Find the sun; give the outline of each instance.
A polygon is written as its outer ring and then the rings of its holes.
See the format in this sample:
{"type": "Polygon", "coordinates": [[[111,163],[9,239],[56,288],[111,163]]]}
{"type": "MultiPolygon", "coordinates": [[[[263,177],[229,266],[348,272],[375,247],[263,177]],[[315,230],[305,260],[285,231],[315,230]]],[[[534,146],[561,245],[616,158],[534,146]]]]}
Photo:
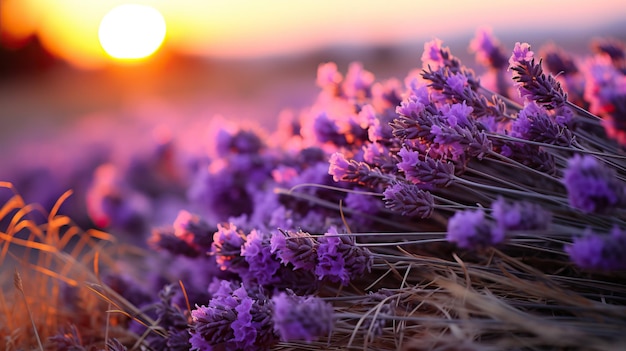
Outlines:
{"type": "Polygon", "coordinates": [[[163,42],[166,34],[166,24],[164,19],[160,12],[154,8],[149,6],[136,4],[123,4],[112,9],[103,17],[99,27],[98,34],[100,43],[105,52],[113,58],[123,60],[135,60],[145,58],[157,51],[163,42]]]}

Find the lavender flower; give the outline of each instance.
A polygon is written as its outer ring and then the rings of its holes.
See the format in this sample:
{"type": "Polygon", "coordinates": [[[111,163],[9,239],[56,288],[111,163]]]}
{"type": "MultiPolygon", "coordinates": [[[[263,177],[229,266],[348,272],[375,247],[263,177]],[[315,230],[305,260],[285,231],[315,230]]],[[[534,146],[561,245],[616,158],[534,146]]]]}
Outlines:
{"type": "Polygon", "coordinates": [[[450,242],[456,243],[458,247],[469,249],[480,249],[498,244],[504,240],[504,232],[495,227],[493,224],[486,219],[484,211],[481,208],[476,210],[468,210],[456,212],[449,220],[448,222],[446,239],[450,242]]]}
{"type": "Polygon", "coordinates": [[[424,69],[430,66],[436,69],[445,65],[445,59],[442,54],[443,46],[442,48],[443,41],[436,38],[430,41],[429,41],[424,44],[424,51],[421,57],[421,59],[424,69]]]}
{"type": "Polygon", "coordinates": [[[371,87],[374,82],[374,75],[370,72],[363,69],[363,64],[356,62],[354,62],[349,65],[348,71],[343,82],[343,91],[346,97],[361,99],[371,97],[371,87]]]}
{"type": "Polygon", "coordinates": [[[409,150],[403,147],[398,154],[402,160],[398,164],[398,168],[404,173],[407,180],[419,185],[427,187],[433,186],[436,187],[446,187],[452,184],[454,180],[454,167],[452,163],[448,162],[444,162],[430,158],[420,159],[420,155],[418,152],[409,150]]]}
{"type": "Polygon", "coordinates": [[[460,69],[454,70],[447,66],[436,70],[430,68],[422,72],[422,77],[426,80],[430,81],[429,87],[442,95],[441,101],[450,101],[454,103],[464,103],[473,108],[475,117],[487,117],[491,116],[500,117],[504,115],[506,108],[504,102],[496,95],[492,96],[492,102],[488,101],[486,97],[478,93],[476,90],[479,85],[478,81],[474,78],[473,73],[460,69]]]}
{"type": "Polygon", "coordinates": [[[508,202],[502,197],[500,197],[492,203],[492,214],[498,227],[506,231],[511,230],[543,230],[548,228],[552,218],[550,212],[543,209],[540,205],[524,201],[508,202]]]}
{"type": "Polygon", "coordinates": [[[536,63],[529,45],[525,43],[521,44],[518,42],[509,61],[510,63],[510,69],[514,71],[513,78],[516,82],[520,93],[520,97],[533,100],[550,110],[562,107],[567,101],[567,95],[563,90],[560,83],[551,75],[545,75],[541,66],[541,60],[536,63]]]}
{"type": "Polygon", "coordinates": [[[500,42],[493,36],[491,28],[483,27],[477,30],[475,36],[470,43],[470,50],[476,54],[476,60],[481,63],[489,67],[496,69],[501,69],[507,67],[507,58],[503,51],[500,42]]]}
{"type": "Polygon", "coordinates": [[[223,128],[218,131],[216,139],[216,145],[215,145],[217,156],[224,157],[232,153],[241,154],[255,154],[261,151],[264,146],[264,143],[256,131],[239,129],[231,132],[223,128]]]}
{"type": "Polygon", "coordinates": [[[243,286],[229,292],[229,284],[223,285],[224,291],[212,299],[207,306],[197,306],[191,313],[192,318],[190,342],[193,350],[211,350],[217,346],[226,350],[242,350],[246,351],[261,350],[267,350],[275,343],[276,339],[271,327],[271,307],[265,303],[269,299],[261,294],[249,294],[243,286]]]}
{"type": "Polygon", "coordinates": [[[317,85],[325,89],[330,89],[335,90],[339,85],[343,79],[342,74],[338,72],[336,63],[330,62],[329,63],[319,64],[317,72],[317,85]]]}
{"type": "Polygon", "coordinates": [[[604,55],[608,56],[611,60],[614,66],[619,69],[624,73],[626,72],[624,65],[626,62],[626,58],[625,47],[624,43],[616,39],[612,39],[608,38],[610,39],[596,40],[592,43],[592,49],[598,54],[604,55]]]}
{"type": "Polygon", "coordinates": [[[535,145],[531,145],[527,143],[504,141],[499,146],[500,152],[502,155],[512,159],[536,170],[547,174],[554,175],[557,173],[556,162],[553,154],[548,153],[546,150],[535,145]]]}
{"type": "Polygon", "coordinates": [[[276,254],[283,264],[290,264],[294,266],[294,269],[300,269],[312,272],[317,264],[317,250],[318,244],[309,234],[301,231],[283,231],[281,230],[273,234],[270,240],[272,253],[276,254]]]}
{"type": "Polygon", "coordinates": [[[321,280],[325,278],[334,282],[339,282],[343,285],[348,285],[351,280],[357,278],[366,272],[369,272],[373,263],[373,258],[371,252],[367,249],[356,245],[354,237],[347,235],[340,235],[335,226],[331,226],[326,234],[319,239],[319,245],[317,249],[318,262],[315,271],[316,276],[321,280]]]}
{"type": "Polygon", "coordinates": [[[572,244],[565,247],[565,250],[569,255],[572,261],[581,268],[594,270],[609,271],[626,269],[626,232],[615,226],[611,231],[609,236],[595,233],[591,229],[587,229],[582,237],[575,238],[572,244]]]}
{"type": "Polygon", "coordinates": [[[349,145],[345,134],[341,133],[336,121],[329,116],[327,112],[323,111],[315,117],[313,125],[313,130],[317,141],[321,143],[325,143],[329,142],[339,146],[349,145]]]}
{"type": "Polygon", "coordinates": [[[404,216],[413,216],[421,218],[428,218],[432,215],[434,208],[434,199],[430,192],[420,189],[417,185],[398,182],[387,187],[383,193],[384,197],[385,206],[395,212],[397,212],[404,216]]]}
{"type": "Polygon", "coordinates": [[[163,229],[153,229],[152,236],[147,242],[154,248],[164,250],[174,255],[181,255],[189,257],[196,257],[200,255],[200,253],[197,248],[191,245],[186,241],[174,234],[173,230],[163,229]]]}
{"type": "Polygon", "coordinates": [[[532,101],[526,103],[523,109],[519,113],[517,117],[512,124],[512,130],[511,135],[515,137],[527,140],[562,146],[571,146],[574,137],[572,133],[567,127],[559,125],[549,117],[547,111],[532,101]]]}
{"type": "Polygon", "coordinates": [[[388,174],[392,174],[397,172],[397,160],[393,156],[390,150],[386,147],[380,143],[367,143],[363,148],[363,157],[364,161],[381,169],[384,173],[388,174]]]}
{"type": "Polygon", "coordinates": [[[434,105],[430,104],[419,110],[409,111],[400,109],[396,109],[400,116],[391,121],[392,135],[401,140],[420,139],[429,142],[433,142],[434,137],[432,136],[431,131],[432,126],[441,118],[441,114],[434,105]],[[403,114],[405,113],[410,113],[407,115],[403,114]]]}
{"type": "Polygon", "coordinates": [[[561,49],[553,44],[552,45],[548,45],[542,48],[542,55],[544,58],[544,62],[546,65],[547,70],[556,75],[563,75],[568,76],[573,75],[579,72],[579,71],[573,58],[561,49]]]}
{"type": "Polygon", "coordinates": [[[114,164],[105,164],[97,168],[94,174],[93,182],[88,190],[87,197],[87,208],[89,215],[98,227],[110,227],[118,229],[122,229],[133,234],[143,234],[146,230],[146,223],[150,209],[150,204],[145,196],[131,188],[123,179],[119,169],[114,164]]]}
{"type": "Polygon", "coordinates": [[[528,63],[534,59],[534,52],[530,50],[530,46],[528,43],[524,43],[516,42],[514,48],[513,53],[509,60],[509,69],[519,64],[524,63],[528,63]]]}
{"type": "Polygon", "coordinates": [[[316,340],[320,337],[327,335],[331,332],[333,325],[333,309],[331,305],[316,297],[312,296],[301,297],[294,294],[289,292],[282,292],[272,298],[274,305],[273,319],[276,332],[279,334],[282,341],[305,341],[309,343],[316,340]]]}
{"type": "Polygon", "coordinates": [[[247,235],[245,244],[241,248],[241,253],[248,265],[248,269],[244,272],[240,273],[244,279],[244,282],[249,281],[253,281],[261,285],[268,285],[276,281],[275,275],[280,267],[280,263],[271,251],[270,242],[270,235],[258,230],[253,230],[247,235]]]}
{"type": "Polygon", "coordinates": [[[428,96],[422,96],[414,94],[410,94],[409,96],[401,101],[400,105],[396,107],[396,111],[399,115],[404,116],[416,118],[425,108],[430,102],[428,96]]]}
{"type": "Polygon", "coordinates": [[[576,155],[569,159],[568,163],[563,175],[563,182],[567,190],[569,202],[571,206],[586,213],[602,213],[624,204],[625,194],[625,190],[624,183],[617,179],[615,170],[600,162],[592,156],[588,155],[582,156],[576,155]]]}
{"type": "Polygon", "coordinates": [[[375,187],[380,184],[383,184],[389,181],[389,177],[382,174],[381,171],[374,167],[371,167],[366,163],[353,160],[348,161],[342,153],[336,152],[330,156],[328,173],[333,176],[333,179],[336,183],[341,181],[355,183],[369,187],[375,187]]]}
{"type": "Polygon", "coordinates": [[[229,224],[218,224],[218,231],[214,233],[212,248],[211,253],[215,255],[216,261],[221,270],[229,270],[238,273],[247,271],[248,267],[247,261],[241,256],[241,251],[242,247],[246,241],[244,233],[238,230],[234,224],[227,223],[229,224]]]}
{"type": "Polygon", "coordinates": [[[209,251],[213,240],[213,228],[205,221],[198,216],[184,210],[181,210],[173,223],[174,235],[181,239],[203,251],[209,251]]]}

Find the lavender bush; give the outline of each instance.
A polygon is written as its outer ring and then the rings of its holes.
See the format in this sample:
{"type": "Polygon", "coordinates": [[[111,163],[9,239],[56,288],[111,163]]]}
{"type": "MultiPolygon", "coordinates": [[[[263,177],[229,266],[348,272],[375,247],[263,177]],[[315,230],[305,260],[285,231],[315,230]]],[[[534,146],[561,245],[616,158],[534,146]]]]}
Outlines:
{"type": "Polygon", "coordinates": [[[413,350],[619,350],[626,342],[623,331],[626,327],[626,141],[626,82],[623,45],[613,42],[599,42],[590,58],[576,60],[552,44],[540,50],[544,57],[537,56],[528,43],[516,43],[510,55],[488,29],[480,29],[469,47],[484,71],[483,75],[462,64],[439,39],[425,43],[421,70],[412,71],[403,83],[396,79],[380,82],[358,62],[350,65],[344,77],[333,62],[319,65],[317,83],[321,90],[314,103],[299,114],[281,116],[280,128],[270,137],[249,126],[215,125],[208,152],[176,152],[175,137],[123,164],[105,158],[90,170],[85,194],[89,231],[83,232],[69,216],[59,212],[68,192],[47,212],[25,202],[10,184],[3,183],[8,199],[0,210],[2,221],[0,263],[20,264],[14,274],[32,267],[32,291],[14,283],[22,297],[13,302],[10,285],[0,294],[0,330],[6,350],[32,349],[35,340],[57,350],[326,350],[330,349],[413,350]],[[10,308],[16,302],[37,312],[29,316],[10,308]],[[54,308],[40,300],[51,293],[54,308]]]}

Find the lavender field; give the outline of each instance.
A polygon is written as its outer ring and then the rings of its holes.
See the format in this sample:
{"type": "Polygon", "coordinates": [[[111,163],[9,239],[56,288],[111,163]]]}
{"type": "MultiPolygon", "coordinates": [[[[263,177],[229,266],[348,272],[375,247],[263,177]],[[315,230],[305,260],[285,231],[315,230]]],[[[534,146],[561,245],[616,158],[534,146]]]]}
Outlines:
{"type": "MultiPolygon", "coordinates": [[[[624,43],[610,38],[593,40],[589,50],[566,51],[556,43],[533,47],[524,42],[501,44],[491,31],[481,28],[468,44],[471,55],[453,52],[439,38],[426,41],[409,75],[380,79],[359,61],[342,68],[333,62],[319,62],[309,85],[283,91],[304,107],[281,110],[274,122],[263,123],[238,116],[186,120],[157,104],[138,113],[146,118],[128,119],[100,115],[97,129],[89,120],[76,122],[67,132],[35,135],[7,157],[0,189],[0,350],[120,351],[125,350],[413,350],[623,350],[626,346],[626,53],[624,43]],[[25,158],[38,167],[18,167],[25,158]]],[[[231,110],[254,117],[255,106],[244,105],[231,110]]]]}

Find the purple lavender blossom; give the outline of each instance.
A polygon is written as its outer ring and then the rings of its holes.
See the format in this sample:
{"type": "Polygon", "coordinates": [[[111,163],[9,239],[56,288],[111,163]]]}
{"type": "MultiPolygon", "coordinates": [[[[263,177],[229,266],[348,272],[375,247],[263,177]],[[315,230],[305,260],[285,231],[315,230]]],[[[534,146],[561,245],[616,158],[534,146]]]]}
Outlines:
{"type": "Polygon", "coordinates": [[[579,71],[573,58],[562,49],[553,44],[549,44],[542,48],[542,52],[541,56],[545,57],[544,61],[546,65],[547,70],[556,75],[556,74],[568,76],[578,73],[579,71]]]}
{"type": "Polygon", "coordinates": [[[506,231],[511,230],[515,231],[520,230],[544,230],[548,228],[552,218],[551,213],[543,209],[540,205],[524,201],[508,202],[502,197],[500,197],[492,203],[492,214],[498,227],[506,231]]]}
{"type": "Polygon", "coordinates": [[[397,110],[400,115],[390,123],[393,135],[397,138],[403,140],[420,139],[429,142],[433,142],[434,137],[431,134],[431,128],[438,120],[442,118],[441,113],[433,104],[430,104],[421,109],[413,111],[409,111],[397,110]],[[404,115],[407,111],[410,115],[404,115]]]}
{"type": "Polygon", "coordinates": [[[396,112],[400,115],[410,117],[414,117],[419,115],[424,109],[426,105],[430,103],[429,98],[425,99],[415,94],[411,94],[406,98],[401,101],[400,105],[396,107],[396,112]]]}
{"type": "Polygon", "coordinates": [[[570,146],[574,138],[572,132],[566,127],[558,124],[549,116],[547,111],[542,107],[532,101],[526,102],[524,107],[518,114],[517,118],[513,121],[512,126],[511,135],[515,137],[527,140],[562,146],[570,146]]]}
{"type": "Polygon", "coordinates": [[[363,148],[363,157],[364,161],[381,169],[385,173],[392,174],[397,172],[397,160],[393,156],[390,150],[385,146],[380,143],[367,143],[363,148]]]}
{"type": "Polygon", "coordinates": [[[481,63],[489,67],[496,69],[501,69],[507,67],[507,59],[498,40],[494,37],[491,28],[483,27],[477,30],[475,36],[470,43],[470,50],[476,54],[476,60],[481,63]]]}
{"type": "Polygon", "coordinates": [[[97,168],[94,173],[93,182],[87,192],[87,209],[90,216],[97,226],[102,227],[110,227],[118,229],[122,229],[130,233],[137,234],[145,234],[148,216],[151,210],[149,201],[144,195],[134,190],[125,182],[119,169],[114,164],[105,164],[97,168]]]}
{"type": "Polygon", "coordinates": [[[413,184],[407,184],[402,182],[398,182],[387,187],[383,193],[384,197],[385,206],[395,212],[397,212],[404,216],[413,216],[421,218],[428,218],[432,215],[434,208],[434,199],[430,192],[422,190],[417,186],[413,184]]]}
{"type": "Polygon", "coordinates": [[[484,211],[481,208],[476,210],[468,210],[456,212],[448,221],[447,234],[446,239],[450,242],[456,243],[458,247],[469,249],[481,249],[498,244],[504,240],[504,232],[495,226],[486,219],[484,211]]]}
{"type": "Polygon", "coordinates": [[[615,225],[608,236],[596,233],[590,229],[586,230],[583,236],[574,238],[573,243],[565,247],[565,250],[569,255],[572,261],[578,266],[585,269],[605,271],[626,270],[626,232],[615,225]]]}
{"type": "Polygon", "coordinates": [[[506,141],[500,143],[499,147],[501,155],[505,156],[532,168],[538,171],[553,175],[557,173],[556,163],[554,155],[539,147],[539,146],[521,142],[514,142],[506,141]]]}
{"type": "Polygon", "coordinates": [[[424,68],[431,67],[434,69],[437,69],[445,65],[444,58],[441,53],[443,41],[436,38],[430,41],[429,41],[424,44],[424,51],[421,57],[421,60],[424,68]]]}
{"type": "Polygon", "coordinates": [[[264,146],[264,144],[261,138],[257,132],[250,130],[236,129],[238,130],[231,131],[224,128],[220,128],[217,133],[215,147],[218,157],[224,157],[232,153],[243,154],[254,154],[259,152],[264,146]]]}
{"type": "Polygon", "coordinates": [[[317,251],[318,243],[312,238],[310,234],[300,231],[282,231],[282,230],[273,234],[270,240],[272,253],[276,254],[283,264],[292,264],[296,270],[314,271],[317,261],[317,251]]]}
{"type": "Polygon", "coordinates": [[[520,63],[526,62],[530,62],[534,57],[534,52],[530,50],[530,46],[528,43],[524,43],[516,42],[513,52],[509,60],[509,68],[513,67],[520,63]]]}
{"type": "Polygon", "coordinates": [[[520,97],[537,102],[549,110],[557,109],[565,105],[567,101],[567,96],[560,84],[552,75],[546,75],[541,66],[541,59],[538,64],[533,57],[533,53],[527,43],[521,44],[518,42],[509,61],[510,63],[510,69],[514,71],[513,78],[519,90],[520,97]]]}
{"type": "Polygon", "coordinates": [[[398,163],[398,167],[405,175],[406,179],[423,187],[446,187],[452,184],[454,180],[454,167],[452,163],[448,162],[444,162],[430,158],[420,159],[420,154],[416,152],[403,147],[398,154],[402,161],[398,163]]]}
{"type": "Polygon", "coordinates": [[[204,251],[209,251],[213,240],[213,233],[214,229],[205,221],[198,216],[184,210],[181,210],[173,223],[174,233],[177,237],[191,244],[204,251]]]}
{"type": "Polygon", "coordinates": [[[371,97],[371,87],[375,79],[372,73],[364,69],[362,64],[358,62],[354,62],[349,65],[343,84],[343,90],[346,97],[351,98],[363,99],[364,98],[371,97]]]}
{"type": "Polygon", "coordinates": [[[279,334],[281,341],[305,341],[309,343],[329,334],[333,326],[333,306],[319,298],[312,296],[298,296],[288,291],[289,292],[282,292],[272,298],[274,305],[273,318],[275,330],[279,334]]]}
{"type": "Polygon", "coordinates": [[[592,42],[592,48],[596,53],[600,55],[604,55],[608,56],[611,60],[614,66],[619,69],[624,73],[626,73],[625,67],[624,66],[626,62],[626,55],[625,51],[626,45],[622,42],[616,39],[607,38],[605,39],[597,39],[592,42]]]}
{"type": "Polygon", "coordinates": [[[275,275],[280,267],[280,263],[271,251],[270,242],[270,235],[264,232],[257,230],[253,230],[247,235],[245,244],[241,248],[241,253],[248,265],[248,269],[244,272],[240,273],[245,281],[253,281],[261,285],[268,285],[276,281],[275,275]]]}
{"type": "Polygon", "coordinates": [[[563,175],[563,182],[567,190],[570,206],[580,210],[586,213],[602,213],[623,205],[626,193],[624,183],[618,180],[615,170],[602,163],[592,156],[588,155],[582,156],[576,155],[568,160],[568,164],[563,175]]]}
{"type": "Polygon", "coordinates": [[[330,156],[329,163],[328,174],[332,175],[335,182],[342,182],[340,181],[355,183],[369,187],[375,187],[380,184],[388,182],[391,179],[387,176],[383,175],[381,171],[374,167],[370,166],[366,163],[353,160],[347,160],[343,154],[339,152],[335,152],[330,156]]]}
{"type": "Polygon", "coordinates": [[[191,313],[192,320],[190,342],[193,350],[211,350],[215,348],[223,348],[227,350],[242,350],[246,351],[267,350],[275,343],[276,339],[271,327],[271,309],[266,302],[268,298],[261,294],[249,294],[244,287],[240,286],[239,288],[216,295],[207,306],[197,306],[191,313]]]}
{"type": "Polygon", "coordinates": [[[221,270],[228,270],[236,273],[245,272],[247,271],[248,267],[247,261],[241,256],[242,247],[246,241],[246,235],[238,229],[234,224],[228,223],[226,224],[218,224],[218,231],[214,233],[211,252],[215,257],[217,263],[221,270]]]}
{"type": "Polygon", "coordinates": [[[152,233],[152,237],[148,240],[148,244],[153,247],[160,250],[164,250],[174,255],[181,255],[189,257],[197,257],[201,254],[199,250],[184,239],[174,234],[173,230],[165,229],[154,229],[152,233]]]}
{"type": "Polygon", "coordinates": [[[327,62],[329,63],[319,64],[317,72],[317,85],[324,89],[330,89],[334,90],[337,89],[338,85],[342,82],[343,78],[342,74],[338,70],[336,64],[332,62],[327,62]]]}
{"type": "Polygon", "coordinates": [[[373,263],[373,258],[371,252],[367,249],[356,245],[354,237],[347,235],[340,235],[335,226],[331,226],[326,234],[318,239],[319,245],[317,249],[318,262],[315,271],[315,273],[320,280],[326,278],[331,281],[335,282],[339,282],[343,285],[348,285],[351,280],[357,278],[366,272],[369,272],[373,263]]]}
{"type": "Polygon", "coordinates": [[[345,134],[341,134],[339,127],[335,121],[324,111],[317,115],[314,120],[313,126],[313,130],[317,141],[321,143],[325,143],[329,142],[338,145],[348,145],[345,134]]]}
{"type": "Polygon", "coordinates": [[[451,74],[451,75],[447,77],[446,82],[449,87],[456,93],[460,95],[462,95],[466,86],[467,86],[468,80],[467,76],[464,75],[460,73],[455,73],[457,74],[451,74]]]}

